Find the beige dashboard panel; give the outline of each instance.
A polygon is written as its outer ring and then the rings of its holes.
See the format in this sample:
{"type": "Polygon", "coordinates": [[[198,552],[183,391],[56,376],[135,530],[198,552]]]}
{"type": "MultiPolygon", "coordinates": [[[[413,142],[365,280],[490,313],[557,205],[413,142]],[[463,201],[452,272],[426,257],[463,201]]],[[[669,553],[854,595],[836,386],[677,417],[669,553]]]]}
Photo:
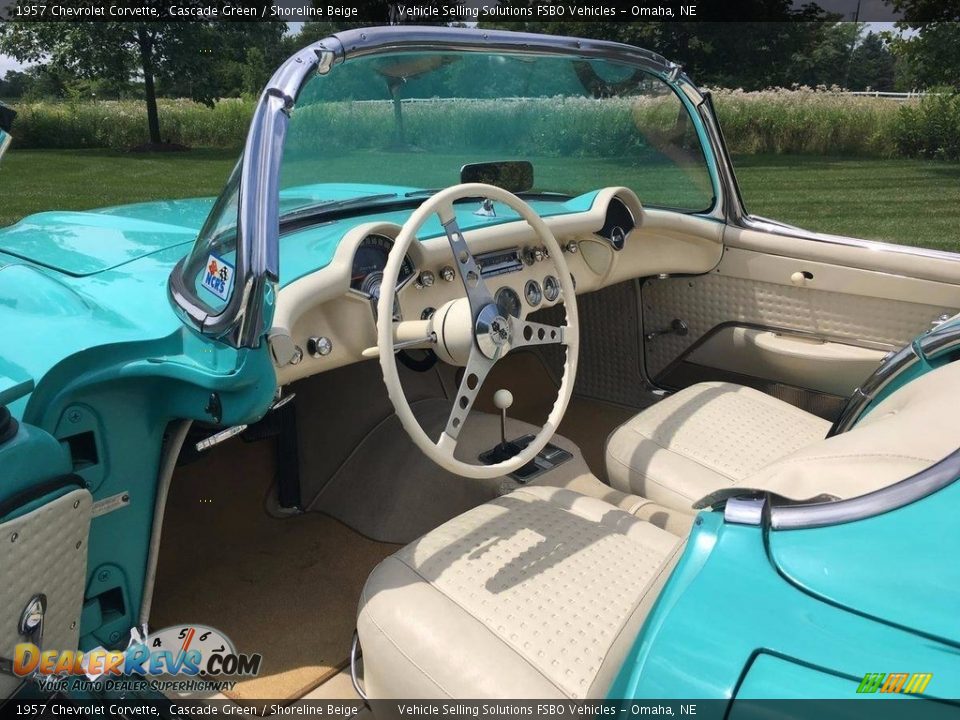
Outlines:
{"type": "MultiPolygon", "coordinates": [[[[643,208],[635,194],[627,188],[615,187],[600,190],[591,210],[544,218],[560,244],[571,249],[564,255],[580,295],[633,278],[670,272],[703,273],[715,266],[722,255],[723,225],[716,221],[663,210],[643,208]],[[618,252],[597,232],[604,226],[607,209],[613,197],[627,205],[637,225],[618,252]]],[[[270,336],[284,358],[290,357],[289,348],[299,347],[303,358],[297,363],[275,362],[278,382],[283,384],[363,359],[362,352],[376,344],[375,313],[370,297],[350,288],[353,258],[361,240],[373,233],[396,239],[401,227],[394,223],[360,223],[344,235],[330,264],[281,288],[270,336]],[[307,346],[311,337],[325,337],[333,348],[327,355],[312,357],[307,346]]],[[[408,254],[417,272],[397,292],[397,307],[404,320],[419,320],[426,313],[464,295],[459,276],[448,282],[441,279],[444,267],[455,267],[446,236],[425,239],[411,247],[408,254]],[[432,271],[436,281],[428,288],[417,281],[422,271],[432,271]]],[[[533,249],[537,236],[525,222],[515,221],[476,229],[463,233],[474,255],[496,251],[533,249]]],[[[507,287],[519,295],[525,312],[553,306],[545,297],[534,306],[526,301],[525,288],[531,281],[542,287],[547,276],[557,273],[552,261],[527,262],[517,271],[485,278],[492,293],[507,287]]]]}

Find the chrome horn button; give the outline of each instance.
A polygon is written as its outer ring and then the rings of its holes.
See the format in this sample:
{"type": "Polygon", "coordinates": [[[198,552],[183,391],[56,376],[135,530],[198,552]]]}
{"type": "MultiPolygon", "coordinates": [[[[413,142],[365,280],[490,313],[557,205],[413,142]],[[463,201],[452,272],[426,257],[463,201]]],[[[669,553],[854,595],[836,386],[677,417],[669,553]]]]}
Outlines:
{"type": "Polygon", "coordinates": [[[483,307],[478,315],[475,326],[475,337],[480,350],[488,359],[495,360],[509,351],[512,338],[508,319],[501,315],[496,305],[492,303],[483,307]]]}

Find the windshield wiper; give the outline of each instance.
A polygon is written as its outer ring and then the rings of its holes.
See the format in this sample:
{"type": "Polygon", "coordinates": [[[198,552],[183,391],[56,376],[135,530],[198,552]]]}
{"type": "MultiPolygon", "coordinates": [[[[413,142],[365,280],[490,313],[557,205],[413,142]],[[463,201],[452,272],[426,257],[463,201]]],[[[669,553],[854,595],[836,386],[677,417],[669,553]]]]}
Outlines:
{"type": "Polygon", "coordinates": [[[385,193],[380,194],[350,198],[341,200],[325,201],[310,205],[281,215],[280,219],[281,223],[291,222],[305,217],[322,214],[328,211],[356,208],[398,198],[398,193],[385,193]]]}

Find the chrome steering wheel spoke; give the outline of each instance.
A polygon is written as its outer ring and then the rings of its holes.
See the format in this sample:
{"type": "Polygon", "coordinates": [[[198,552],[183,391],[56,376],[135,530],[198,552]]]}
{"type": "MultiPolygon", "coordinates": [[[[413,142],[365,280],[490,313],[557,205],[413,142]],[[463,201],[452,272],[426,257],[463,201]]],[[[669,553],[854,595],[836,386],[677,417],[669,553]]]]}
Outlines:
{"type": "Polygon", "coordinates": [[[496,361],[487,357],[475,345],[471,351],[446,427],[437,445],[452,456],[455,449],[459,434],[470,412],[483,383],[496,361]]]}
{"type": "Polygon", "coordinates": [[[511,349],[529,346],[557,344],[569,345],[575,330],[568,325],[556,326],[516,318],[510,315],[509,319],[511,340],[511,349]]]}
{"type": "Polygon", "coordinates": [[[472,318],[476,319],[482,308],[495,302],[493,296],[487,287],[483,279],[481,269],[469,249],[456,220],[452,204],[447,204],[440,208],[437,213],[444,228],[455,260],[459,268],[459,274],[464,286],[470,307],[472,318]]]}

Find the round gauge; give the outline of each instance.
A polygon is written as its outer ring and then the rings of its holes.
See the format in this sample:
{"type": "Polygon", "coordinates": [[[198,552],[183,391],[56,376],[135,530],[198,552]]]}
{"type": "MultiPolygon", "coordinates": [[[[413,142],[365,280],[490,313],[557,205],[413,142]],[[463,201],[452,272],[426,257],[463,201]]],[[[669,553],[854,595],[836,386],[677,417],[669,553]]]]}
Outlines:
{"type": "Polygon", "coordinates": [[[552,274],[545,277],[543,284],[543,292],[545,299],[549,302],[554,302],[558,299],[561,290],[559,285],[559,281],[552,274]]]}
{"type": "Polygon", "coordinates": [[[524,291],[527,302],[531,307],[537,307],[541,302],[543,298],[543,292],[539,283],[536,280],[532,279],[526,283],[524,291]]]}
{"type": "MultiPolygon", "coordinates": [[[[373,234],[362,239],[354,255],[350,287],[373,297],[378,297],[383,274],[389,254],[393,246],[393,241],[389,238],[381,235],[373,234]]],[[[398,287],[414,274],[413,262],[406,256],[401,266],[398,278],[398,287]]]]}
{"type": "Polygon", "coordinates": [[[522,308],[520,297],[515,291],[508,287],[504,286],[497,290],[495,295],[495,299],[498,310],[503,317],[512,316],[518,318],[521,316],[522,308]]]}
{"type": "Polygon", "coordinates": [[[613,248],[618,251],[623,249],[626,241],[626,233],[624,229],[618,225],[610,229],[610,242],[613,248]]]}

